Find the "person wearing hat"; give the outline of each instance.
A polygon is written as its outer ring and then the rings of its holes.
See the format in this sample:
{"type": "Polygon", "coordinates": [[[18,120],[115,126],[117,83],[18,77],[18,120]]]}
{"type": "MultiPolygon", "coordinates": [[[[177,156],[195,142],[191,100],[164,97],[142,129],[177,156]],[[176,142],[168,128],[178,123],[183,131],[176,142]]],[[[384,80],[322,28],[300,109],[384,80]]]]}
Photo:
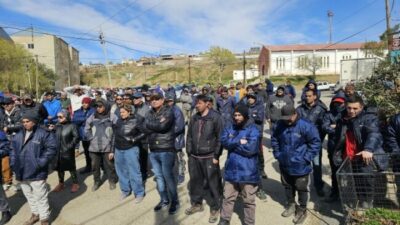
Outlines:
{"type": "Polygon", "coordinates": [[[336,177],[336,173],[338,169],[333,160],[333,156],[335,144],[335,131],[336,125],[340,119],[343,111],[345,110],[345,95],[341,92],[334,96],[331,102],[329,112],[325,113],[323,119],[322,128],[325,133],[328,134],[328,142],[327,146],[329,163],[331,168],[331,191],[329,197],[325,200],[328,202],[333,202],[339,200],[339,192],[338,185],[336,177]]]}
{"type": "Polygon", "coordinates": [[[233,124],[224,127],[221,136],[221,142],[224,148],[228,150],[228,156],[225,163],[224,178],[224,188],[220,222],[219,220],[219,225],[229,225],[234,210],[234,206],[238,196],[241,195],[243,200],[244,216],[244,224],[253,225],[255,224],[255,214],[256,206],[255,202],[256,194],[260,180],[260,176],[258,167],[259,147],[260,144],[259,139],[260,133],[258,128],[250,118],[248,106],[244,105],[237,105],[233,114],[233,124]]]}
{"type": "Polygon", "coordinates": [[[25,94],[22,99],[22,103],[20,107],[21,113],[22,114],[34,114],[38,115],[38,124],[43,124],[44,120],[47,119],[48,119],[48,115],[49,115],[46,108],[40,103],[36,102],[33,100],[33,96],[30,94],[25,94]]]}
{"type": "Polygon", "coordinates": [[[89,151],[90,142],[87,138],[85,134],[84,129],[86,124],[86,120],[96,111],[95,108],[91,107],[91,103],[92,101],[90,97],[84,97],[81,104],[81,108],[75,111],[72,119],[72,123],[74,123],[78,128],[79,134],[79,138],[82,143],[82,146],[84,150],[86,164],[85,168],[79,173],[83,174],[91,172],[91,161],[89,151]]]}
{"type": "Polygon", "coordinates": [[[110,190],[115,190],[117,181],[118,181],[113,160],[114,156],[114,150],[112,147],[113,132],[112,125],[115,122],[111,120],[110,111],[110,106],[105,99],[101,99],[95,102],[96,110],[86,121],[86,124],[84,130],[87,140],[90,141],[89,152],[90,157],[91,161],[91,166],[94,180],[94,184],[91,191],[96,191],[100,187],[101,183],[100,170],[101,165],[103,166],[104,170],[107,175],[110,190]]]}
{"type": "Polygon", "coordinates": [[[79,133],[77,128],[75,124],[71,123],[70,114],[66,109],[62,109],[57,115],[58,123],[55,128],[55,132],[57,141],[57,153],[54,166],[56,171],[58,175],[59,183],[53,190],[53,192],[58,192],[62,191],[65,187],[64,183],[65,171],[69,171],[71,176],[72,181],[72,185],[70,190],[72,194],[79,190],[78,178],[77,175],[75,157],[75,147],[79,142],[79,133]]]}
{"type": "Polygon", "coordinates": [[[28,220],[23,224],[30,224],[32,225],[40,221],[42,225],[48,225],[50,217],[50,208],[48,198],[48,185],[46,181],[48,174],[49,165],[56,154],[57,146],[55,135],[53,133],[46,130],[38,125],[39,117],[37,114],[28,113],[30,114],[23,114],[22,119],[23,129],[18,132],[12,139],[11,145],[13,150],[10,153],[10,165],[15,174],[16,180],[20,181],[20,185],[30,207],[32,214],[29,220],[28,220]]]}
{"type": "Polygon", "coordinates": [[[80,109],[82,105],[82,99],[88,96],[84,93],[86,92],[87,93],[89,92],[91,88],[89,86],[75,85],[76,86],[66,87],[64,88],[64,92],[66,92],[71,101],[71,104],[72,112],[76,112],[75,111],[80,109]]]}
{"type": "Polygon", "coordinates": [[[174,113],[175,122],[174,126],[176,139],[175,137],[175,149],[177,153],[178,175],[178,185],[182,184],[184,182],[185,176],[185,165],[184,154],[182,150],[185,146],[185,123],[184,116],[182,111],[175,103],[174,96],[169,94],[166,94],[165,100],[169,107],[171,107],[174,113]]]}
{"type": "Polygon", "coordinates": [[[52,124],[56,124],[57,122],[57,113],[61,111],[62,107],[62,106],[59,100],[57,99],[55,99],[55,93],[52,91],[45,93],[45,99],[46,99],[43,103],[43,105],[46,109],[48,113],[48,115],[47,119],[44,120],[45,124],[51,123],[52,124]]]}
{"type": "MultiPolygon", "coordinates": [[[[0,189],[0,211],[2,215],[0,221],[0,225],[3,225],[7,223],[11,219],[12,215],[10,211],[9,203],[8,203],[6,194],[5,193],[5,189],[1,188],[0,189]]],[[[10,153],[12,150],[10,146],[10,142],[6,135],[6,133],[2,131],[0,131],[0,158],[3,159],[4,157],[8,157],[10,153]]]]}
{"type": "Polygon", "coordinates": [[[218,220],[219,212],[221,206],[220,203],[222,196],[222,190],[221,177],[219,163],[219,158],[222,153],[222,149],[220,139],[220,135],[223,128],[223,122],[219,113],[209,107],[212,99],[207,95],[198,95],[196,105],[197,113],[192,117],[188,126],[186,149],[188,157],[188,166],[190,178],[189,183],[189,192],[191,203],[191,207],[185,210],[185,214],[190,215],[204,210],[202,203],[204,196],[210,195],[211,197],[209,202],[210,208],[210,213],[209,222],[213,223],[218,220]]]}
{"type": "Polygon", "coordinates": [[[225,86],[221,90],[221,94],[217,99],[217,111],[220,113],[224,123],[224,126],[229,124],[233,122],[232,115],[236,104],[235,101],[234,97],[230,96],[229,97],[228,90],[225,86]]]}
{"type": "MultiPolygon", "coordinates": [[[[306,119],[316,126],[320,135],[320,139],[323,141],[325,138],[325,133],[322,128],[323,118],[327,110],[326,106],[319,101],[318,102],[317,92],[312,89],[305,91],[304,95],[305,99],[300,106],[297,107],[296,110],[299,117],[306,119]]],[[[318,196],[323,197],[325,194],[323,189],[324,187],[324,183],[322,179],[322,145],[319,153],[313,161],[313,183],[316,190],[318,196]]]]}
{"type": "MultiPolygon", "coordinates": [[[[2,103],[4,109],[4,113],[0,120],[0,127],[2,131],[4,131],[8,138],[11,139],[16,133],[22,129],[21,118],[21,113],[19,108],[15,106],[13,99],[8,97],[5,97],[2,103]]],[[[9,162],[10,161],[9,156],[5,156],[1,158],[2,170],[3,186],[4,190],[8,190],[12,185],[12,173],[9,162]]]]}
{"type": "Polygon", "coordinates": [[[285,95],[285,87],[282,85],[277,88],[275,95],[270,95],[269,98],[268,103],[267,101],[265,112],[267,121],[268,121],[270,126],[269,127],[272,134],[274,129],[275,123],[281,119],[281,108],[287,105],[293,105],[294,103],[292,99],[289,96],[285,95]]]}
{"type": "Polygon", "coordinates": [[[189,121],[191,116],[192,109],[192,105],[193,99],[187,88],[184,88],[180,97],[180,101],[182,104],[182,108],[184,115],[185,120],[185,124],[188,124],[189,121]]]}
{"type": "Polygon", "coordinates": [[[165,100],[163,94],[160,92],[156,91],[150,96],[151,110],[146,114],[145,121],[145,127],[147,131],[150,151],[149,155],[153,170],[157,184],[157,188],[161,199],[159,203],[154,207],[154,211],[157,212],[169,206],[169,214],[171,215],[176,214],[180,206],[177,191],[177,180],[174,174],[174,164],[176,155],[175,150],[175,138],[176,138],[174,125],[175,121],[174,117],[174,113],[171,107],[164,105],[165,100]]]}
{"type": "Polygon", "coordinates": [[[271,137],[271,145],[274,157],[278,161],[281,174],[281,180],[284,187],[287,204],[282,216],[287,217],[294,215],[293,223],[300,224],[305,221],[307,214],[307,207],[309,192],[308,186],[310,173],[312,172],[312,161],[318,154],[321,148],[321,142],[319,133],[316,127],[309,121],[299,117],[293,105],[287,105],[281,108],[281,118],[277,123],[274,131],[271,137]],[[296,204],[295,197],[297,191],[299,206],[296,211],[296,204]]]}

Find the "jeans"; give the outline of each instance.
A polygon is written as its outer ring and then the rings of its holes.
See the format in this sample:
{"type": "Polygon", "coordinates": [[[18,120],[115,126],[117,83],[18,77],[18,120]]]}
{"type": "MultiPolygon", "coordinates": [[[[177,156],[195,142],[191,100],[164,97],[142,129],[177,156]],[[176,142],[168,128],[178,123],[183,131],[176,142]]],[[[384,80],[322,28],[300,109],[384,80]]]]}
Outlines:
{"type": "Polygon", "coordinates": [[[320,150],[313,160],[312,165],[313,163],[313,176],[314,186],[316,189],[317,190],[322,190],[324,185],[324,183],[322,179],[322,150],[320,150]]]}
{"type": "Polygon", "coordinates": [[[119,180],[120,188],[123,193],[127,195],[132,192],[133,192],[136,197],[142,197],[145,195],[145,191],[142,179],[142,174],[140,168],[140,150],[138,146],[135,146],[130,149],[124,150],[115,149],[115,166],[116,170],[119,180]]]}
{"type": "Polygon", "coordinates": [[[48,186],[45,180],[41,180],[39,181],[22,181],[21,184],[21,188],[27,200],[31,210],[32,214],[39,215],[40,220],[44,220],[49,219],[50,215],[50,208],[48,198],[49,191],[48,186]]]}
{"type": "Polygon", "coordinates": [[[157,183],[157,188],[162,202],[169,202],[169,198],[168,193],[170,196],[173,203],[178,203],[177,184],[176,179],[174,175],[173,169],[176,155],[176,153],[171,151],[172,152],[150,152],[150,159],[152,166],[153,173],[155,174],[155,178],[157,183]]]}

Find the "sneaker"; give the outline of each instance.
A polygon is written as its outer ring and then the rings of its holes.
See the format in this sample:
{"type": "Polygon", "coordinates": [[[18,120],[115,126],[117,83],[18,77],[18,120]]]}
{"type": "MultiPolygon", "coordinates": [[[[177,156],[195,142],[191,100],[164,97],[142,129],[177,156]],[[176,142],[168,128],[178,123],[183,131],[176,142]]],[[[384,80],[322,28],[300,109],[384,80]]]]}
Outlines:
{"type": "Polygon", "coordinates": [[[126,193],[122,192],[120,195],[120,199],[121,201],[125,200],[128,196],[130,196],[131,193],[126,193]]]}
{"type": "Polygon", "coordinates": [[[65,188],[64,183],[60,183],[51,191],[54,192],[62,192],[60,191],[64,190],[64,186],[65,188]]]}
{"type": "Polygon", "coordinates": [[[204,208],[202,204],[193,204],[191,207],[185,210],[185,214],[187,215],[191,215],[195,213],[204,211],[204,208]]]}
{"type": "Polygon", "coordinates": [[[109,188],[110,190],[114,190],[116,187],[116,183],[110,182],[109,184],[109,188]]]}
{"type": "Polygon", "coordinates": [[[138,204],[143,201],[144,197],[145,196],[138,196],[137,198],[136,196],[134,203],[137,204],[138,204]]]}
{"type": "Polygon", "coordinates": [[[92,188],[92,192],[93,192],[99,189],[100,185],[100,184],[96,182],[96,184],[95,182],[92,188]]]}
{"type": "Polygon", "coordinates": [[[210,212],[209,223],[216,223],[218,221],[219,215],[219,210],[211,210],[210,212]]]}
{"type": "Polygon", "coordinates": [[[10,211],[4,211],[6,212],[2,212],[2,216],[0,221],[0,225],[3,225],[10,221],[12,217],[12,213],[11,215],[10,211]]]}
{"type": "Polygon", "coordinates": [[[175,202],[171,203],[170,207],[168,211],[170,215],[172,215],[176,214],[180,206],[180,204],[178,203],[173,203],[175,202]]]}
{"type": "Polygon", "coordinates": [[[25,224],[22,225],[34,225],[36,223],[40,220],[39,215],[32,214],[30,218],[30,219],[23,223],[25,224]]]}
{"type": "Polygon", "coordinates": [[[282,213],[281,216],[284,217],[288,217],[294,214],[295,214],[296,210],[296,206],[295,203],[292,203],[288,205],[282,213]]]}
{"type": "Polygon", "coordinates": [[[81,187],[77,184],[72,184],[70,192],[73,193],[77,192],[79,189],[81,187]]]}
{"type": "Polygon", "coordinates": [[[12,186],[12,184],[3,184],[3,189],[4,191],[8,191],[12,186]]]}
{"type": "Polygon", "coordinates": [[[300,207],[296,210],[295,217],[293,220],[293,223],[296,224],[302,224],[305,220],[307,216],[307,209],[302,207],[300,207]]]}
{"type": "Polygon", "coordinates": [[[154,211],[160,211],[160,210],[168,207],[169,203],[168,201],[161,201],[154,207],[154,211]]]}
{"type": "Polygon", "coordinates": [[[183,182],[184,184],[185,176],[184,175],[178,175],[178,185],[182,184],[183,182]]]}
{"type": "Polygon", "coordinates": [[[263,191],[265,190],[260,189],[256,192],[256,196],[261,200],[265,202],[266,200],[267,202],[267,196],[265,192],[263,191]]]}
{"type": "Polygon", "coordinates": [[[225,220],[221,218],[218,224],[219,225],[229,225],[230,223],[230,221],[225,220]]]}
{"type": "Polygon", "coordinates": [[[18,183],[12,186],[12,190],[15,192],[18,192],[22,190],[20,184],[21,183],[18,183]]]}
{"type": "Polygon", "coordinates": [[[264,170],[261,170],[261,176],[263,179],[267,179],[268,177],[264,170]]]}

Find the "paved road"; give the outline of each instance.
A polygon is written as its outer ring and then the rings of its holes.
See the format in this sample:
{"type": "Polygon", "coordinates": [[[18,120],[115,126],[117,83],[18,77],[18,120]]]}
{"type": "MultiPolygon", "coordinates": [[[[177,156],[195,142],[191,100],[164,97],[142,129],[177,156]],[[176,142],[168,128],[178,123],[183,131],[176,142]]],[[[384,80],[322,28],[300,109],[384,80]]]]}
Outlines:
{"type": "MultiPolygon", "coordinates": [[[[93,180],[92,176],[80,176],[81,188],[79,192],[73,194],[67,189],[59,193],[50,193],[50,201],[52,209],[52,220],[54,225],[75,225],[79,224],[92,225],[129,225],[134,224],[141,225],[180,224],[184,225],[199,224],[208,224],[209,211],[207,206],[205,211],[191,216],[185,216],[184,211],[190,204],[186,186],[188,177],[186,173],[186,181],[183,185],[179,186],[179,196],[181,203],[181,208],[178,214],[173,216],[169,216],[167,210],[157,213],[153,212],[153,207],[158,203],[159,199],[155,183],[152,179],[148,179],[146,186],[146,191],[147,195],[141,204],[135,205],[131,196],[123,201],[119,200],[120,193],[118,188],[113,191],[109,191],[107,182],[102,185],[98,191],[92,193],[91,188],[93,184],[93,180]]],[[[285,203],[284,192],[283,188],[280,182],[278,165],[270,151],[269,140],[269,134],[265,131],[264,149],[266,164],[266,171],[269,177],[264,183],[264,188],[268,196],[268,202],[263,202],[257,199],[256,216],[256,224],[271,225],[287,225],[292,224],[292,218],[284,218],[280,216],[285,203]]],[[[330,225],[343,224],[343,216],[340,209],[340,204],[329,204],[324,202],[315,195],[311,184],[311,201],[308,207],[310,216],[304,224],[323,224],[330,225]]],[[[20,225],[30,217],[30,211],[22,192],[15,193],[10,189],[7,193],[12,210],[15,215],[9,224],[20,225]]],[[[326,154],[323,154],[323,178],[326,183],[326,192],[329,192],[330,179],[328,175],[330,171],[326,154]]],[[[239,201],[235,209],[235,213],[231,222],[232,225],[241,224],[241,219],[243,216],[239,201]]],[[[57,175],[54,173],[49,176],[48,182],[53,189],[57,183],[57,175]]],[[[84,157],[82,155],[77,158],[77,164],[78,168],[84,167],[84,157]]],[[[327,103],[331,99],[329,95],[324,94],[322,100],[327,103]]],[[[66,179],[67,188],[72,184],[67,172],[66,179]]],[[[223,163],[226,158],[226,151],[221,158],[223,163]]]]}

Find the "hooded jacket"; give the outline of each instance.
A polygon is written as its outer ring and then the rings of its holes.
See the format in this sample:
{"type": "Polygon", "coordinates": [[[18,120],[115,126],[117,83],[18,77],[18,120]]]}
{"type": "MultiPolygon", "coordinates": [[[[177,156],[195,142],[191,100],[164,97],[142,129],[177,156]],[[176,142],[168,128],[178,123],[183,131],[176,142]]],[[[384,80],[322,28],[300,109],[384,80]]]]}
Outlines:
{"type": "Polygon", "coordinates": [[[255,125],[259,131],[260,133],[260,137],[262,137],[264,129],[265,115],[264,106],[262,101],[260,100],[262,99],[257,98],[255,103],[251,105],[248,103],[247,102],[247,106],[249,109],[249,117],[253,120],[255,125]]]}
{"type": "Polygon", "coordinates": [[[223,122],[221,117],[217,111],[210,109],[206,116],[202,116],[199,112],[194,115],[191,119],[188,128],[187,136],[186,141],[186,150],[188,155],[199,156],[210,156],[218,160],[221,154],[221,150],[220,135],[223,128],[223,122]]]}
{"type": "Polygon", "coordinates": [[[269,97],[269,101],[267,102],[265,111],[266,115],[266,118],[271,120],[271,122],[276,122],[281,119],[281,109],[286,105],[293,105],[293,101],[290,97],[286,95],[280,96],[274,95],[270,95],[269,97]]]}
{"type": "Polygon", "coordinates": [[[228,150],[228,155],[225,164],[224,178],[226,181],[238,183],[249,183],[256,184],[260,181],[260,177],[258,167],[257,168],[258,162],[259,147],[260,143],[259,140],[260,132],[251,119],[242,126],[231,124],[224,128],[221,135],[221,140],[222,146],[228,150]],[[246,139],[248,143],[244,144],[239,143],[241,139],[246,139]]]}
{"type": "Polygon", "coordinates": [[[336,125],[341,118],[343,110],[345,110],[344,106],[340,108],[335,108],[333,104],[333,100],[336,98],[341,98],[346,99],[341,94],[337,94],[332,99],[329,112],[325,113],[322,123],[322,129],[324,133],[328,134],[328,142],[327,146],[328,154],[332,154],[334,150],[335,144],[335,129],[330,126],[334,124],[336,125]]]}
{"type": "Polygon", "coordinates": [[[387,135],[385,139],[386,143],[386,144],[390,149],[391,152],[398,154],[400,154],[400,113],[391,118],[387,130],[387,135]]]}
{"type": "Polygon", "coordinates": [[[107,152],[112,152],[111,144],[113,136],[112,123],[113,125],[110,115],[110,105],[103,99],[99,99],[105,107],[105,111],[101,114],[96,111],[96,112],[89,117],[86,121],[85,130],[85,134],[86,138],[90,143],[89,152],[98,152],[102,153],[107,152]]]}
{"type": "Polygon", "coordinates": [[[232,123],[232,115],[234,111],[235,105],[235,101],[234,97],[228,96],[228,98],[226,99],[219,97],[217,99],[217,111],[220,113],[224,123],[224,125],[228,125],[228,124],[232,123]]]}
{"type": "Polygon", "coordinates": [[[316,126],[319,132],[321,139],[323,139],[324,135],[323,129],[322,128],[323,118],[326,112],[327,112],[327,108],[322,104],[318,101],[317,100],[313,106],[309,106],[305,103],[302,104],[295,109],[297,113],[300,117],[310,121],[310,122],[316,126]]]}

